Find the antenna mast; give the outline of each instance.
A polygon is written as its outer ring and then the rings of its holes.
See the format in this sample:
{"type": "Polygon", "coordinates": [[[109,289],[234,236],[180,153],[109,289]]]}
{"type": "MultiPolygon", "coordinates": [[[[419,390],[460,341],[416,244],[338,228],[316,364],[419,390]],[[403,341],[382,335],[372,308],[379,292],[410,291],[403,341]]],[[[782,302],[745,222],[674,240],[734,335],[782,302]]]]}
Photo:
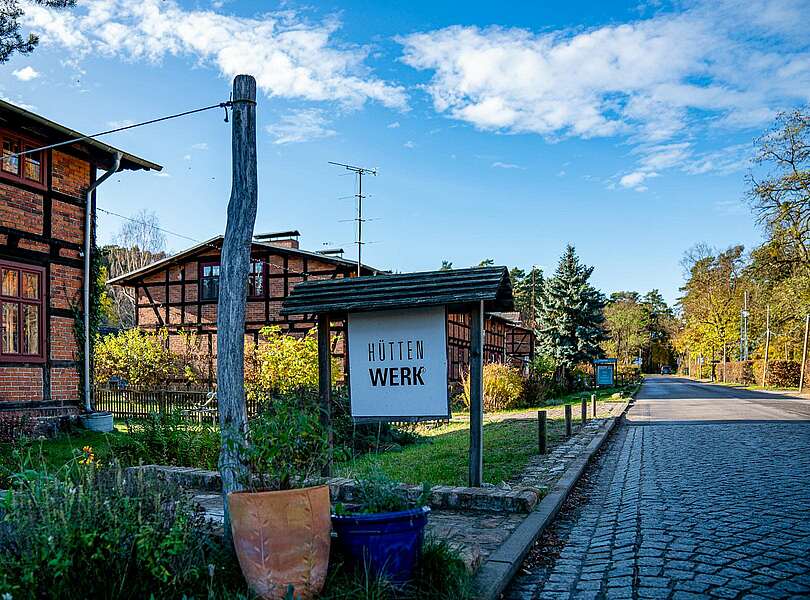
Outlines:
{"type": "Polygon", "coordinates": [[[362,217],[362,202],[365,197],[362,192],[362,181],[363,175],[368,174],[375,176],[377,175],[377,168],[372,169],[330,161],[329,164],[343,167],[349,171],[357,174],[357,194],[355,195],[357,199],[357,216],[355,220],[357,225],[357,276],[361,276],[361,269],[362,247],[364,243],[362,240],[362,225],[364,221],[362,217]]]}

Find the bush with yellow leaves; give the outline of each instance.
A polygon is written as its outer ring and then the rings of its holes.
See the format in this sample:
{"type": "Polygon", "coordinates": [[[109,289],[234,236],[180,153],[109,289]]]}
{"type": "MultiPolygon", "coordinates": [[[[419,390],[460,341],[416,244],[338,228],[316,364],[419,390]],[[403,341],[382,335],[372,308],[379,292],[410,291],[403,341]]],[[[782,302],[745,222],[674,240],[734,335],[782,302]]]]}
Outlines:
{"type": "MultiPolygon", "coordinates": [[[[484,365],[483,379],[484,383],[484,411],[489,412],[516,408],[520,402],[524,384],[523,377],[517,369],[501,363],[489,363],[484,365]]],[[[468,411],[470,406],[470,389],[469,372],[463,377],[463,390],[460,396],[463,405],[468,411]]]]}

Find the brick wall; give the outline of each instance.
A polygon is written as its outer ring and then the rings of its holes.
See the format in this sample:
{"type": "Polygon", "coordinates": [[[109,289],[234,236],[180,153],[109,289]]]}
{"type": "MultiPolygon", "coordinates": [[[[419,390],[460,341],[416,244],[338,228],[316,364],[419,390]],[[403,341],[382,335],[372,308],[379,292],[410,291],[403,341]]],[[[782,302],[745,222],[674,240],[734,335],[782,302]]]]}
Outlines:
{"type": "Polygon", "coordinates": [[[70,309],[75,305],[81,302],[81,294],[83,274],[82,269],[56,264],[51,264],[50,287],[50,304],[52,308],[66,309],[70,309]]]}
{"type": "Polygon", "coordinates": [[[58,151],[54,151],[52,161],[52,181],[53,189],[72,196],[80,198],[84,197],[90,181],[90,164],[84,160],[70,156],[58,151]]]}
{"type": "Polygon", "coordinates": [[[50,356],[52,360],[76,360],[78,355],[78,347],[75,335],[74,326],[74,320],[69,318],[53,316],[51,320],[50,337],[49,342],[50,356]]]}
{"type": "Polygon", "coordinates": [[[42,369],[37,367],[0,366],[0,402],[30,402],[43,400],[43,388],[42,369]]]}
{"type": "MultiPolygon", "coordinates": [[[[78,350],[74,332],[74,319],[69,316],[72,308],[80,304],[83,279],[82,269],[77,266],[54,263],[50,257],[56,255],[64,259],[81,260],[80,252],[75,248],[62,248],[62,243],[81,244],[84,239],[84,210],[81,205],[91,179],[91,165],[85,160],[55,150],[49,163],[53,190],[80,200],[76,205],[62,198],[51,197],[51,228],[54,241],[27,238],[26,234],[44,235],[45,217],[43,213],[45,192],[34,192],[18,187],[12,182],[0,181],[0,225],[18,230],[14,250],[5,251],[10,236],[0,235],[0,256],[15,262],[30,262],[50,269],[46,287],[47,308],[57,312],[50,315],[50,325],[45,346],[49,361],[58,361],[54,366],[46,362],[41,365],[0,363],[0,402],[40,402],[46,400],[74,403],[78,400],[79,373],[73,362],[77,360],[78,350]],[[44,388],[49,378],[50,388],[44,388]]],[[[54,409],[42,409],[35,406],[31,407],[35,411],[54,409]]],[[[41,326],[46,328],[47,320],[41,326]]]]}
{"type": "Polygon", "coordinates": [[[79,375],[77,369],[73,367],[53,367],[51,370],[51,396],[53,401],[76,402],[79,396],[79,375]]]}
{"type": "Polygon", "coordinates": [[[42,195],[18,188],[5,183],[0,183],[0,225],[35,234],[43,234],[43,200],[42,195]]]}
{"type": "Polygon", "coordinates": [[[82,244],[84,239],[84,210],[82,207],[56,200],[52,201],[52,234],[54,238],[78,244],[82,244]]]}

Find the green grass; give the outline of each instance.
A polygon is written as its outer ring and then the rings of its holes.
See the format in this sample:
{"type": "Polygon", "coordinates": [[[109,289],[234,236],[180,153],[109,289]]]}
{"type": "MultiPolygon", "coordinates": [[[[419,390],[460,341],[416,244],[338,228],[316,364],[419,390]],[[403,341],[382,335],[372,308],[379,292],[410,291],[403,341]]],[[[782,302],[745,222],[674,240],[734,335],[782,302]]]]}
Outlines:
{"type": "MultiPolygon", "coordinates": [[[[466,485],[468,476],[469,436],[469,413],[457,413],[449,424],[436,428],[419,427],[417,431],[421,438],[416,444],[385,452],[368,454],[336,465],[336,474],[343,476],[364,477],[377,465],[394,480],[417,484],[466,485]]],[[[567,404],[574,405],[573,418],[576,427],[580,413],[578,407],[582,398],[590,399],[591,392],[579,392],[551,400],[545,406],[502,411],[485,415],[484,432],[484,476],[486,481],[495,484],[512,479],[520,473],[537,450],[537,410],[547,410],[549,447],[561,442],[564,432],[563,407],[567,404]]],[[[41,458],[49,467],[58,468],[70,461],[85,446],[92,447],[98,460],[104,463],[111,459],[110,436],[127,436],[124,423],[117,423],[115,432],[104,434],[77,429],[47,440],[29,442],[26,447],[33,457],[41,458]]],[[[19,464],[19,459],[0,449],[0,488],[4,487],[5,479],[19,464]]],[[[615,392],[623,392],[625,397],[635,391],[635,385],[623,388],[608,388],[595,391],[598,402],[608,401],[615,392]]]]}
{"type": "MultiPolygon", "coordinates": [[[[361,478],[367,475],[378,465],[393,480],[417,484],[422,483],[467,486],[468,473],[469,435],[468,423],[462,421],[453,421],[448,425],[428,431],[421,431],[425,438],[396,452],[369,453],[357,459],[335,465],[338,475],[361,478]]],[[[484,423],[484,473],[486,481],[496,483],[510,479],[522,470],[537,451],[537,423],[531,420],[509,419],[484,423]]],[[[558,440],[564,427],[561,421],[549,421],[549,444],[558,440]]]]}
{"type": "MultiPolygon", "coordinates": [[[[415,444],[392,451],[368,454],[336,465],[336,474],[347,477],[362,478],[378,467],[394,480],[416,484],[422,483],[461,486],[467,485],[469,452],[469,413],[458,413],[448,425],[431,429],[420,427],[417,431],[423,438],[415,444]]],[[[538,450],[536,410],[548,410],[548,443],[551,448],[564,438],[564,404],[579,405],[583,397],[590,399],[591,391],[562,396],[543,407],[526,408],[487,414],[484,423],[484,480],[495,484],[512,479],[520,473],[538,450]]],[[[596,392],[598,402],[609,400],[612,394],[621,391],[629,394],[636,386],[624,388],[608,388],[596,392]]],[[[580,412],[573,409],[572,414],[575,427],[580,421],[580,412]]]]}
{"type": "Polygon", "coordinates": [[[104,463],[110,459],[111,453],[109,440],[111,436],[122,436],[127,435],[121,429],[123,425],[117,425],[115,431],[108,434],[89,431],[77,428],[70,432],[62,433],[53,438],[38,440],[32,440],[17,448],[19,455],[15,455],[13,449],[7,445],[0,450],[0,488],[6,487],[8,475],[18,471],[21,461],[30,456],[36,464],[45,465],[52,470],[60,468],[72,460],[86,446],[92,447],[97,461],[104,463]]]}

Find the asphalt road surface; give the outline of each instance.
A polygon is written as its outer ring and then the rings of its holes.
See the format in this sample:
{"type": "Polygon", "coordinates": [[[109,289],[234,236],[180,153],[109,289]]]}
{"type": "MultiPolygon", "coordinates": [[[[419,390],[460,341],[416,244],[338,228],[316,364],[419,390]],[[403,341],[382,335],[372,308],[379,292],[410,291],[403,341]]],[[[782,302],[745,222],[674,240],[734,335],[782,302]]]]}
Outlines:
{"type": "Polygon", "coordinates": [[[504,594],[509,599],[562,598],[810,598],[810,401],[796,397],[699,383],[675,376],[648,377],[624,424],[614,436],[572,499],[504,594]]]}

